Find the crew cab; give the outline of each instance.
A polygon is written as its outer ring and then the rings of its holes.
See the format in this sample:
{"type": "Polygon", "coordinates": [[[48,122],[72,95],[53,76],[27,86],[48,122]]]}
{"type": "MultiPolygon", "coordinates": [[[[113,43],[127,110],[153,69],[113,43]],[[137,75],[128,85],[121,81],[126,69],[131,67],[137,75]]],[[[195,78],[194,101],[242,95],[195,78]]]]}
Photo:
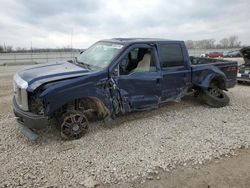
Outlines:
{"type": "Polygon", "coordinates": [[[169,101],[178,101],[192,91],[199,98],[196,98],[213,107],[223,107],[229,103],[229,98],[224,91],[235,86],[236,82],[237,68],[237,62],[204,58],[189,57],[187,49],[183,41],[176,41],[160,39],[126,38],[116,38],[97,42],[83,52],[73,61],[37,65],[19,72],[14,75],[14,88],[15,94],[13,98],[13,110],[22,133],[31,140],[37,139],[36,129],[45,128],[49,126],[56,126],[60,130],[62,137],[72,139],[81,137],[87,132],[90,122],[98,120],[109,120],[121,115],[131,112],[138,111],[156,109],[162,104],[169,101]]]}

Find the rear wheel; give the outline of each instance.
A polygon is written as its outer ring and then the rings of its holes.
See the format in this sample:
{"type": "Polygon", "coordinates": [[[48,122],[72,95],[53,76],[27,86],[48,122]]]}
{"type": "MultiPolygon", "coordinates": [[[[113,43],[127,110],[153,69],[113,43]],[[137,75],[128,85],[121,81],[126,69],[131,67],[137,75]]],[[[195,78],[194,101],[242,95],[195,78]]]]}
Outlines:
{"type": "Polygon", "coordinates": [[[212,85],[208,90],[204,90],[201,97],[203,101],[203,102],[212,107],[217,107],[215,108],[223,107],[229,104],[230,100],[229,98],[224,91],[219,88],[215,85],[212,85]]]}
{"type": "Polygon", "coordinates": [[[67,111],[69,112],[65,112],[62,116],[62,120],[60,126],[61,135],[63,138],[70,139],[77,139],[83,136],[87,133],[89,127],[89,123],[87,118],[82,112],[76,111],[67,111]]]}

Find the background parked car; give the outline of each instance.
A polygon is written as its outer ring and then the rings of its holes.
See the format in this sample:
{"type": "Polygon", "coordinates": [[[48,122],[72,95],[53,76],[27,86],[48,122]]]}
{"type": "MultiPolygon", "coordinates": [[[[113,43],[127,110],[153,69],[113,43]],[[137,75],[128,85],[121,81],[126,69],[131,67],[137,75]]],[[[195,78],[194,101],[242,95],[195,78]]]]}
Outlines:
{"type": "Polygon", "coordinates": [[[207,53],[204,53],[199,56],[201,57],[207,57],[207,53]]]}
{"type": "Polygon", "coordinates": [[[224,57],[242,57],[242,56],[239,50],[235,50],[233,51],[225,52],[224,55],[224,57]]]}
{"type": "Polygon", "coordinates": [[[219,52],[210,52],[206,54],[206,57],[212,58],[223,57],[223,53],[219,52]]]}

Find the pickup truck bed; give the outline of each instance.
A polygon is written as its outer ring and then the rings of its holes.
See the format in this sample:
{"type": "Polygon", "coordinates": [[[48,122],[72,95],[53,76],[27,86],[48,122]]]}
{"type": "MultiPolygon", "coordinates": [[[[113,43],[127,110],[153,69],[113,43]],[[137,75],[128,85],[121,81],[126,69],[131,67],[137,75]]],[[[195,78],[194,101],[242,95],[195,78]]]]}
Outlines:
{"type": "Polygon", "coordinates": [[[223,76],[225,80],[228,80],[225,83],[225,88],[230,88],[234,86],[235,84],[235,79],[237,72],[237,62],[235,61],[231,61],[220,59],[214,59],[208,58],[196,57],[190,56],[190,60],[192,65],[192,82],[197,85],[199,85],[200,80],[202,75],[206,71],[205,75],[207,75],[209,71],[212,74],[216,73],[222,77],[223,76]]]}
{"type": "Polygon", "coordinates": [[[214,63],[231,62],[231,61],[220,59],[209,58],[201,57],[190,56],[190,60],[192,64],[193,65],[208,64],[214,63]]]}

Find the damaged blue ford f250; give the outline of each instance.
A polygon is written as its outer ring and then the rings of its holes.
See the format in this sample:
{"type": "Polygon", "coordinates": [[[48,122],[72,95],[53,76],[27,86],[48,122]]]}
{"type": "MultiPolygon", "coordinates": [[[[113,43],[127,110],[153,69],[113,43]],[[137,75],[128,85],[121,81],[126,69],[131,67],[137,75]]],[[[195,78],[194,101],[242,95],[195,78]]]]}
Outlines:
{"type": "Polygon", "coordinates": [[[73,61],[37,65],[19,72],[14,75],[14,89],[13,108],[21,132],[30,139],[33,140],[37,138],[36,129],[45,128],[52,125],[58,127],[63,137],[71,139],[79,138],[87,132],[90,121],[110,119],[129,112],[146,110],[158,108],[164,102],[180,100],[184,96],[191,92],[200,100],[212,107],[223,107],[229,103],[229,98],[224,91],[235,86],[236,82],[237,68],[237,62],[213,59],[190,57],[183,41],[175,41],[160,39],[126,38],[116,38],[108,40],[103,40],[96,43],[82,53],[73,61]]]}

